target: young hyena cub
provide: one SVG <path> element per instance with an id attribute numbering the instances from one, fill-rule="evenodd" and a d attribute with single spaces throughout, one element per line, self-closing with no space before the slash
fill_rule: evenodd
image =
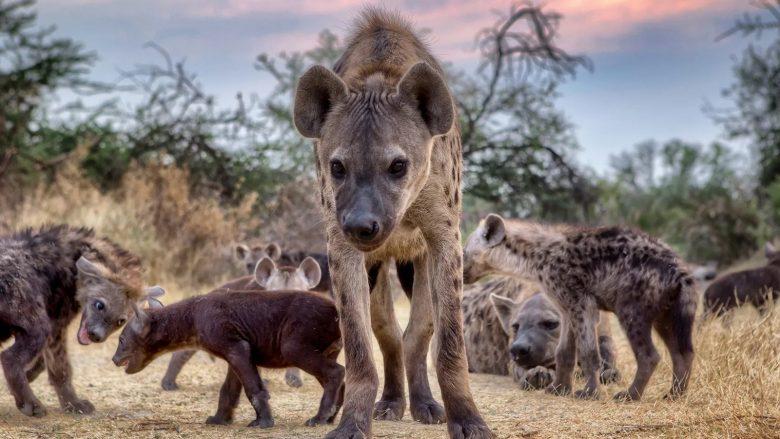
<path id="1" fill-rule="evenodd" d="M 255 292 L 287 290 L 305 291 L 313 289 L 320 282 L 321 276 L 320 266 L 313 258 L 307 257 L 303 259 L 297 267 L 279 267 L 268 257 L 264 257 L 256 263 L 252 276 L 246 276 L 230 281 L 211 292 Z M 197 351 L 192 349 L 175 352 L 171 357 L 166 373 L 162 381 L 161 385 L 164 390 L 178 390 L 176 380 L 183 367 Z M 285 382 L 292 387 L 301 387 L 303 383 L 300 374 L 300 370 L 296 368 L 287 368 L 285 375 Z"/>
<path id="2" fill-rule="evenodd" d="M 77 396 L 71 382 L 72 371 L 66 349 L 66 332 L 68 325 L 81 310 L 81 319 L 76 339 L 81 345 L 104 341 L 113 332 L 122 327 L 132 310 L 131 306 L 144 295 L 141 280 L 141 263 L 138 258 L 107 239 L 97 237 L 91 229 L 57 225 L 42 228 L 36 231 L 28 230 L 0 238 L 0 343 L 14 336 L 14 344 L 0 354 L 0 358 L 9 389 L 20 411 L 29 416 L 43 416 L 47 411 L 33 393 L 30 384 L 45 367 L 63 410 L 89 414 L 95 409 L 90 402 Z"/>
<path id="3" fill-rule="evenodd" d="M 694 355 L 691 336 L 697 301 L 693 280 L 680 259 L 668 246 L 640 232 L 618 227 L 595 228 L 555 227 L 524 221 L 507 221 L 491 213 L 469 238 L 465 248 L 464 279 L 470 281 L 490 273 L 504 274 L 539 282 L 547 293 L 558 305 L 562 312 L 560 341 L 555 354 L 556 370 L 555 378 L 548 391 L 566 395 L 571 389 L 573 368 L 578 357 L 587 382 L 585 388 L 576 392 L 576 396 L 584 398 L 596 397 L 598 390 L 598 373 L 600 362 L 596 333 L 600 309 L 614 312 L 625 330 L 637 362 L 637 373 L 628 390 L 614 395 L 616 399 L 639 400 L 659 360 L 651 338 L 652 327 L 656 329 L 670 352 L 673 364 L 673 383 L 667 397 L 674 398 L 685 392 L 690 375 Z"/>

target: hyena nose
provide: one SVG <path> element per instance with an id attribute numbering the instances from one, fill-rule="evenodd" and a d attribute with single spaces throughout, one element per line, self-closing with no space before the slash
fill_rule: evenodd
<path id="1" fill-rule="evenodd" d="M 525 345 L 513 344 L 510 349 L 510 353 L 515 361 L 516 360 L 523 359 L 528 357 L 530 353 L 530 348 Z"/>
<path id="2" fill-rule="evenodd" d="M 375 216 L 367 213 L 352 213 L 345 215 L 342 221 L 342 229 L 346 235 L 358 241 L 369 242 L 376 238 L 380 231 L 380 226 Z"/>

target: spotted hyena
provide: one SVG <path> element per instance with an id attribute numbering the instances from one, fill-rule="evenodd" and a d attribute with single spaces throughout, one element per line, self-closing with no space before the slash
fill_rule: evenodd
<path id="1" fill-rule="evenodd" d="M 691 337 L 697 300 L 693 279 L 678 256 L 665 244 L 640 232 L 620 227 L 588 228 L 547 226 L 527 221 L 506 221 L 498 215 L 491 214 L 484 219 L 468 239 L 465 251 L 464 279 L 473 280 L 490 273 L 514 276 L 537 282 L 562 311 L 561 336 L 555 355 L 556 371 L 555 378 L 548 391 L 560 394 L 570 393 L 574 360 L 578 357 L 587 383 L 575 396 L 585 398 L 597 397 L 600 358 L 596 333 L 599 309 L 614 312 L 626 333 L 636 358 L 637 370 L 634 380 L 628 389 L 614 396 L 618 399 L 639 400 L 659 360 L 651 335 L 653 327 L 657 330 L 671 354 L 673 365 L 673 382 L 668 397 L 677 397 L 686 390 L 694 356 Z"/>
<path id="2" fill-rule="evenodd" d="M 284 267 L 290 267 L 299 265 L 302 261 L 308 257 L 312 258 L 319 264 L 321 273 L 320 282 L 311 291 L 326 292 L 331 293 L 331 283 L 327 255 L 322 253 L 301 251 L 283 251 L 280 245 L 276 243 L 271 243 L 266 245 L 258 244 L 239 244 L 235 246 L 234 253 L 235 257 L 245 268 L 248 274 L 252 275 L 258 262 L 265 257 L 269 258 L 273 261 Z"/>
<path id="3" fill-rule="evenodd" d="M 93 229 L 56 225 L 34 230 L 30 229 L 0 238 L 0 343 L 14 337 L 14 344 L 0 354 L 0 358 L 9 389 L 19 410 L 27 416 L 44 416 L 46 409 L 33 393 L 30 384 L 45 368 L 63 409 L 70 412 L 91 413 L 95 409 L 90 402 L 77 396 L 71 382 L 72 371 L 67 354 L 66 332 L 68 325 L 80 312 L 81 316 L 77 337 L 79 343 L 85 345 L 94 342 L 103 342 L 112 333 L 123 326 L 132 312 L 132 306 L 146 294 L 142 286 L 142 267 L 140 259 L 108 239 L 96 236 Z"/>
<path id="4" fill-rule="evenodd" d="M 514 278 L 501 277 L 466 288 L 464 294 L 463 305 L 466 348 L 470 372 L 509 375 L 525 390 L 542 388 L 551 383 L 555 367 L 554 352 L 559 340 L 560 326 L 560 314 L 548 298 L 526 282 Z M 602 314 L 597 330 L 602 361 L 600 375 L 602 383 L 618 381 L 619 375 L 614 362 L 614 348 L 608 316 Z"/>
<path id="5" fill-rule="evenodd" d="M 267 291 L 301 291 L 312 290 L 320 283 L 321 275 L 320 265 L 311 257 L 304 258 L 297 267 L 287 266 L 277 267 L 276 263 L 267 256 L 258 261 L 251 276 L 246 276 L 227 282 L 211 292 L 254 292 L 261 293 Z M 193 349 L 176 351 L 171 357 L 168 367 L 161 383 L 161 387 L 165 390 L 178 390 L 176 379 L 183 368 L 197 351 Z M 303 383 L 298 368 L 288 368 L 285 374 L 285 382 L 292 387 L 301 387 Z"/>
<path id="6" fill-rule="evenodd" d="M 406 404 L 402 373 L 406 369 L 410 392 L 410 407 L 413 419 L 427 423 L 447 422 L 450 436 L 479 438 L 493 436 L 476 408 L 469 387 L 460 308 L 462 289 L 462 252 L 459 228 L 460 205 L 461 149 L 454 104 L 440 65 L 406 20 L 380 9 L 368 8 L 359 16 L 347 40 L 346 49 L 332 70 L 322 66 L 313 66 L 299 79 L 294 102 L 294 122 L 301 135 L 315 140 L 316 162 L 325 222 L 331 275 L 344 338 L 347 370 L 347 392 L 341 424 L 328 436 L 342 438 L 371 436 L 372 409 L 374 419 L 401 419 Z M 410 324 L 402 335 L 395 317 L 386 275 L 391 259 L 412 265 L 413 277 Z M 445 409 L 433 399 L 428 382 L 425 361 L 435 323 L 437 338 L 436 367 Z M 384 357 L 385 385 L 380 400 L 374 404 L 379 382 L 371 353 L 370 327 L 375 333 Z M 370 293 L 370 274 L 375 273 L 376 283 Z"/>

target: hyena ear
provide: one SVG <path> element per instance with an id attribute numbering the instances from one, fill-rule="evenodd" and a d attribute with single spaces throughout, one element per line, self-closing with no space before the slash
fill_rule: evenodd
<path id="1" fill-rule="evenodd" d="M 484 221 L 484 228 L 483 237 L 488 247 L 493 247 L 499 244 L 504 240 L 506 233 L 505 223 L 501 216 L 494 214 L 489 214 Z"/>
<path id="2" fill-rule="evenodd" d="M 513 312 L 516 302 L 509 298 L 492 293 L 490 296 L 491 303 L 501 323 L 503 329 L 508 335 L 513 336 L 512 332 L 511 323 Z"/>
<path id="3" fill-rule="evenodd" d="M 146 294 L 140 302 L 146 301 L 148 304 L 150 309 L 156 309 L 161 308 L 165 305 L 157 298 L 165 294 L 165 290 L 159 286 L 153 286 L 145 289 Z"/>
<path id="4" fill-rule="evenodd" d="M 299 265 L 297 271 L 306 279 L 307 283 L 307 289 L 311 290 L 312 289 L 317 286 L 321 279 L 321 269 L 319 264 L 316 260 L 309 256 L 304 259 Z"/>
<path id="5" fill-rule="evenodd" d="M 267 245 L 265 249 L 265 251 L 269 258 L 270 258 L 275 261 L 278 260 L 281 255 L 281 250 L 280 246 L 276 243 L 272 243 L 268 245 Z"/>
<path id="6" fill-rule="evenodd" d="M 138 334 L 142 334 L 145 330 L 147 326 L 149 317 L 147 313 L 142 309 L 139 303 L 133 303 L 132 306 L 135 314 L 135 318 L 131 320 L 130 325 L 132 330 Z"/>
<path id="7" fill-rule="evenodd" d="M 420 62 L 411 67 L 404 75 L 398 85 L 398 95 L 406 100 L 419 111 L 432 136 L 446 134 L 451 130 L 454 120 L 454 109 L 451 95 L 442 76 L 425 62 Z"/>
<path id="8" fill-rule="evenodd" d="M 83 275 L 94 278 L 99 278 L 103 277 L 103 271 L 95 264 L 89 261 L 86 257 L 82 256 L 77 260 L 76 265 L 79 275 Z"/>
<path id="9" fill-rule="evenodd" d="M 269 257 L 264 257 L 256 264 L 254 274 L 255 281 L 263 288 L 267 287 L 268 280 L 276 269 L 275 263 Z"/>
<path id="10" fill-rule="evenodd" d="M 777 252 L 777 251 L 774 245 L 770 242 L 766 242 L 764 249 L 765 255 L 767 259 L 772 259 L 770 258 L 774 257 Z"/>
<path id="11" fill-rule="evenodd" d="M 241 261 L 245 260 L 246 256 L 250 253 L 250 251 L 249 247 L 243 244 L 237 244 L 234 249 L 234 254 L 236 258 L 237 259 Z"/>
<path id="12" fill-rule="evenodd" d="M 328 113 L 340 100 L 347 96 L 347 86 L 332 70 L 320 65 L 314 65 L 299 79 L 294 99 L 293 118 L 295 126 L 302 136 L 309 138 L 320 138 L 322 128 Z"/>

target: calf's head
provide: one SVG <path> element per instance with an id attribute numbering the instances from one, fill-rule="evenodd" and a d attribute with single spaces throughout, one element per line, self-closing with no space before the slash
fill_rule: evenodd
<path id="1" fill-rule="evenodd" d="M 316 139 L 317 166 L 323 193 L 322 202 L 329 214 L 334 215 L 344 236 L 359 250 L 370 251 L 382 245 L 426 183 L 430 170 L 430 160 L 434 137 L 449 133 L 453 125 L 454 109 L 450 93 L 442 77 L 426 63 L 417 63 L 402 75 L 396 86 L 390 87 L 389 72 L 375 72 L 368 75 L 356 89 L 351 89 L 332 71 L 322 66 L 313 66 L 299 79 L 294 102 L 294 124 L 303 137 Z"/>
<path id="2" fill-rule="evenodd" d="M 503 219 L 499 215 L 491 214 L 481 221 L 477 228 L 468 238 L 464 247 L 463 263 L 464 267 L 464 282 L 468 284 L 474 282 L 487 275 L 501 272 L 500 267 L 505 256 L 500 245 L 506 237 L 506 226 Z"/>
<path id="3" fill-rule="evenodd" d="M 125 367 L 126 374 L 133 374 L 142 370 L 162 352 L 156 348 L 153 338 L 155 335 L 151 329 L 151 318 L 148 312 L 139 305 L 134 305 L 134 315 L 121 333 L 118 342 L 117 349 L 112 359 L 116 366 Z M 143 300 L 148 301 L 150 310 L 162 308 L 163 304 L 156 299 L 161 294 L 153 292 Z"/>
<path id="4" fill-rule="evenodd" d="M 321 276 L 321 269 L 318 263 L 312 257 L 307 257 L 296 267 L 277 267 L 273 260 L 267 257 L 262 259 L 258 262 L 254 271 L 255 281 L 266 290 L 272 291 L 277 290 L 294 290 L 303 291 L 313 289 L 320 282 Z"/>
<path id="5" fill-rule="evenodd" d="M 509 352 L 512 361 L 524 368 L 530 368 L 538 366 L 553 367 L 555 363 L 555 352 L 560 334 L 560 317 L 558 311 L 545 295 L 541 293 L 537 293 L 524 301 L 516 301 L 492 293 L 491 298 L 492 305 L 509 340 Z"/>
<path id="6" fill-rule="evenodd" d="M 246 270 L 248 274 L 253 274 L 258 261 L 266 257 L 274 260 L 278 260 L 282 254 L 280 246 L 276 243 L 272 243 L 267 245 L 255 245 L 251 246 L 244 244 L 237 244 L 234 249 L 234 254 L 236 258 L 243 266 Z"/>
<path id="7" fill-rule="evenodd" d="M 124 325 L 131 315 L 136 302 L 143 299 L 144 294 L 155 294 L 163 290 L 159 287 L 151 287 L 144 290 L 140 285 L 140 273 L 118 273 L 114 272 L 98 262 L 93 262 L 83 256 L 76 261 L 77 275 L 77 297 L 82 309 L 82 313 L 77 338 L 78 342 L 83 345 L 105 341 L 107 337 Z"/>

